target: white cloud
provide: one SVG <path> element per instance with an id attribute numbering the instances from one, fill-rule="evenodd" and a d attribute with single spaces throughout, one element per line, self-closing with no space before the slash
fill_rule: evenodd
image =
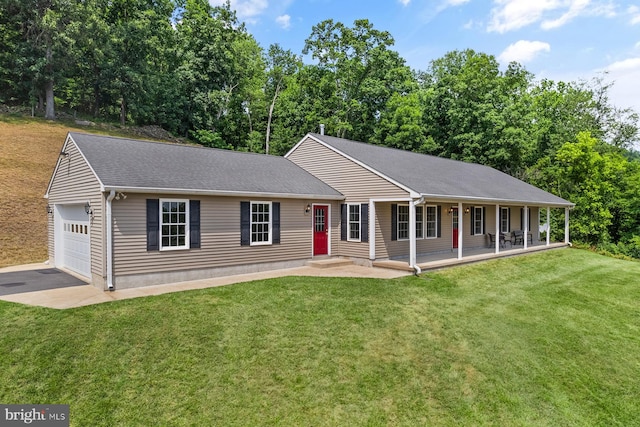
<path id="1" fill-rule="evenodd" d="M 638 6 L 632 5 L 627 9 L 627 13 L 632 16 L 631 17 L 630 22 L 632 25 L 640 24 L 640 9 Z"/>
<path id="2" fill-rule="evenodd" d="M 399 0 L 397 1 L 403 5 L 403 6 L 407 6 L 411 1 L 412 0 Z"/>
<path id="3" fill-rule="evenodd" d="M 453 7 L 462 5 L 467 3 L 471 0 L 445 0 L 445 6 L 448 7 Z"/>
<path id="4" fill-rule="evenodd" d="M 487 31 L 502 33 L 509 31 L 518 29 L 536 22 L 541 19 L 545 11 L 558 8 L 558 1 L 554 0 L 540 0 L 536 1 L 526 0 L 494 0 L 495 7 L 491 11 L 492 18 Z"/>
<path id="5" fill-rule="evenodd" d="M 590 0 L 493 0 L 494 6 L 491 11 L 491 21 L 487 29 L 490 32 L 506 33 L 541 21 L 540 27 L 544 30 L 548 30 L 560 27 L 580 16 L 600 16 L 611 17 L 615 16 L 615 6 L 610 2 L 593 2 Z M 556 15 L 560 13 L 559 17 L 551 17 L 548 15 Z"/>
<path id="6" fill-rule="evenodd" d="M 615 62 L 611 64 L 606 68 L 609 72 L 624 73 L 638 71 L 640 71 L 640 57 L 635 58 L 631 58 L 620 61 Z"/>
<path id="7" fill-rule="evenodd" d="M 268 0 L 230 0 L 231 9 L 235 10 L 239 19 L 244 20 L 249 20 L 263 13 L 268 8 Z M 209 0 L 209 3 L 214 6 L 222 6 L 227 0 Z"/>
<path id="8" fill-rule="evenodd" d="M 510 45 L 498 56 L 498 60 L 505 65 L 510 62 L 515 61 L 523 64 L 532 61 L 535 57 L 544 52 L 548 52 L 552 49 L 548 43 L 539 41 L 533 41 L 521 40 Z"/>
<path id="9" fill-rule="evenodd" d="M 640 85 L 636 82 L 640 81 L 640 56 L 615 62 L 606 67 L 607 75 L 607 80 L 612 80 L 614 84 L 610 91 L 610 98 L 616 107 L 625 108 L 632 107 L 636 112 L 640 113 Z M 639 145 L 636 149 L 640 149 Z"/>
<path id="10" fill-rule="evenodd" d="M 290 22 L 291 18 L 290 15 L 286 14 L 276 17 L 275 21 L 280 27 L 284 29 L 288 29 L 290 26 Z"/>
<path id="11" fill-rule="evenodd" d="M 583 11 L 589 4 L 591 0 L 577 0 L 572 2 L 568 11 L 558 18 L 553 20 L 546 20 L 541 23 L 541 29 L 548 30 L 560 27 L 564 25 L 572 20 L 576 17 L 580 15 Z"/>

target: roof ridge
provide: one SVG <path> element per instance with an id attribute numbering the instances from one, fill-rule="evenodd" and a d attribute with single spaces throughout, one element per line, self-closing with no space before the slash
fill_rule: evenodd
<path id="1" fill-rule="evenodd" d="M 405 150 L 398 148 L 381 145 L 371 142 L 367 142 L 359 141 L 327 135 L 325 135 L 314 133 L 309 134 L 325 142 L 322 138 L 330 138 L 361 145 L 365 145 L 371 147 L 376 147 L 382 149 L 390 150 L 401 153 L 409 155 L 419 155 L 436 159 L 460 163 L 463 163 L 467 165 L 481 166 L 487 168 L 496 169 L 490 166 L 479 163 L 466 161 L 457 159 L 453 159 L 448 157 L 443 157 L 430 154 L 407 150 Z"/>
<path id="2" fill-rule="evenodd" d="M 130 137 L 124 137 L 91 133 L 83 132 L 68 132 L 72 137 L 75 135 L 92 137 L 105 138 L 117 140 L 126 141 L 137 143 L 142 143 L 155 144 L 167 146 L 177 146 L 186 148 L 199 149 L 210 151 L 215 151 L 229 153 L 234 153 L 252 155 L 265 156 L 273 158 L 279 158 L 283 157 L 264 153 L 259 153 L 214 147 L 207 147 L 199 144 L 164 141 L 158 141 L 143 139 L 138 139 Z"/>

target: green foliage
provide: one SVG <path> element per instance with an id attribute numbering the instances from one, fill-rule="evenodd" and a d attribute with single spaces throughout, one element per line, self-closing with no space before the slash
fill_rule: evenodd
<path id="1" fill-rule="evenodd" d="M 201 130 L 191 131 L 190 134 L 191 138 L 198 143 L 204 146 L 213 148 L 226 149 L 233 149 L 233 147 L 225 142 L 223 138 L 218 133 L 207 130 L 199 129 Z"/>
<path id="2" fill-rule="evenodd" d="M 229 2 L 214 7 L 208 0 L 0 0 L 0 102 L 34 108 L 41 115 L 55 117 L 54 104 L 76 114 L 129 124 L 155 124 L 182 136 L 190 137 L 204 145 L 283 155 L 307 132 L 317 132 L 323 123 L 327 134 L 492 166 L 577 203 L 572 215 L 572 239 L 592 245 L 613 244 L 633 251 L 633 239 L 640 234 L 640 156 L 629 149 L 639 140 L 637 112 L 613 106 L 608 96 L 612 86 L 603 74 L 589 81 L 569 82 L 539 81 L 517 62 L 502 70 L 494 56 L 468 49 L 450 52 L 432 61 L 426 71 L 412 71 L 394 49 L 394 37 L 365 19 L 354 20 L 352 27 L 329 18 L 313 26 L 302 50 L 313 62 L 303 65 L 300 55 L 273 44 L 265 53 L 238 19 Z M 562 213 L 553 213 L 554 232 L 563 229 Z"/>

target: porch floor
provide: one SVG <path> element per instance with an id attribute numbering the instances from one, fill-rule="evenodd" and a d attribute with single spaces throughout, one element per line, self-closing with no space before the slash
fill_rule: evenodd
<path id="1" fill-rule="evenodd" d="M 470 263 L 497 258 L 515 256 L 540 251 L 566 247 L 566 243 L 550 243 L 548 247 L 544 241 L 530 243 L 525 251 L 523 245 L 508 247 L 505 249 L 501 248 L 498 254 L 495 253 L 495 248 L 491 247 L 463 249 L 463 255 L 462 259 L 457 259 L 457 249 L 454 249 L 450 252 L 444 252 L 418 255 L 416 260 L 418 265 L 422 271 L 438 269 L 445 267 Z M 414 271 L 409 265 L 409 257 L 397 259 L 373 261 L 373 266 L 376 267 L 395 269 L 405 271 Z"/>

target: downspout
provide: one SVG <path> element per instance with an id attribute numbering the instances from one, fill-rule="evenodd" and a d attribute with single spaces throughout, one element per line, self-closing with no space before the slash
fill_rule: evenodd
<path id="1" fill-rule="evenodd" d="M 116 191 L 112 189 L 109 194 L 106 200 L 106 258 L 107 280 L 107 286 L 110 291 L 114 291 L 113 278 L 113 262 L 112 231 L 112 201 L 115 197 Z"/>
<path id="2" fill-rule="evenodd" d="M 415 258 L 410 256 L 410 268 L 414 268 L 414 275 L 418 276 L 422 271 L 420 267 L 418 265 L 415 259 Z M 425 198 L 423 195 L 421 198 L 412 202 L 413 204 L 413 210 L 415 213 L 415 207 L 420 204 L 424 203 Z M 409 229 L 413 229 L 413 234 L 412 239 L 409 240 L 413 242 L 414 243 L 409 243 L 414 245 L 416 244 L 415 239 L 415 225 Z M 413 224 L 415 224 L 415 219 L 415 215 L 414 214 L 414 219 Z"/>

